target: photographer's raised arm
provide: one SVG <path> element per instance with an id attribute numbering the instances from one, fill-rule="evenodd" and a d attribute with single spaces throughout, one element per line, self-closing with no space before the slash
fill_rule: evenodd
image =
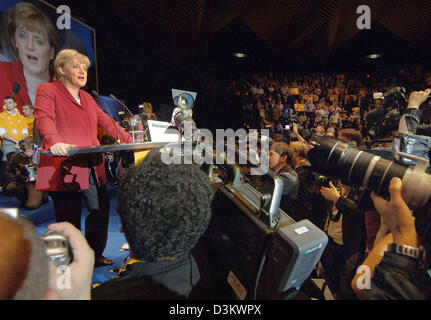
<path id="1" fill-rule="evenodd" d="M 405 133 L 416 134 L 422 117 L 422 113 L 419 106 L 428 99 L 430 93 L 430 89 L 426 89 L 425 91 L 415 91 L 410 94 L 407 110 L 405 115 L 401 119 L 399 125 L 399 132 Z M 429 126 L 428 128 L 424 128 L 427 132 L 431 133 L 431 129 Z"/>

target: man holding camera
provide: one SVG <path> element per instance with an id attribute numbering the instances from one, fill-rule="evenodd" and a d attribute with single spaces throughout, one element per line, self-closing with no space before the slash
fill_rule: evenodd
<path id="1" fill-rule="evenodd" d="M 65 222 L 48 225 L 48 230 L 59 232 L 68 240 L 72 249 L 73 261 L 64 268 L 68 271 L 58 273 L 56 268 L 48 259 L 45 244 L 37 233 L 34 226 L 26 219 L 19 217 L 14 218 L 0 211 L 0 243 L 5 244 L 0 251 L 0 272 L 2 276 L 0 280 L 0 300 L 38 300 L 42 299 L 51 300 L 90 300 L 90 295 L 92 275 L 94 266 L 94 253 L 81 232 L 69 223 Z"/>
<path id="2" fill-rule="evenodd" d="M 329 185 L 321 187 L 321 195 L 328 201 L 327 214 L 324 218 L 323 225 L 323 230 L 327 233 L 329 240 L 328 244 L 322 256 L 321 261 L 325 271 L 325 279 L 333 295 L 337 299 L 350 299 L 354 296 L 350 286 L 351 279 L 353 278 L 356 268 L 362 260 L 365 250 L 365 243 L 366 237 L 364 215 L 358 208 L 356 202 L 358 193 L 355 188 L 337 183 L 338 188 L 329 180 Z M 339 132 L 339 140 L 354 145 L 360 145 L 361 141 L 361 136 L 359 132 L 353 129 L 344 129 Z"/>

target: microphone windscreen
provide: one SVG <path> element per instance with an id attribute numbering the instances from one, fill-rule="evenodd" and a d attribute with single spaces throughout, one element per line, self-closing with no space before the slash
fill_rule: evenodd
<path id="1" fill-rule="evenodd" d="M 13 93 L 14 95 L 18 93 L 20 90 L 20 84 L 16 82 L 13 84 Z"/>
<path id="2" fill-rule="evenodd" d="M 95 96 L 99 96 L 97 92 L 95 90 L 91 90 L 92 95 Z"/>

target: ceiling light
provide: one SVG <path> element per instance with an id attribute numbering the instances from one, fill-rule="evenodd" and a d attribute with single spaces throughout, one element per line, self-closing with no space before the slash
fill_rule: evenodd
<path id="1" fill-rule="evenodd" d="M 382 57 L 382 54 L 371 54 L 364 56 L 369 59 L 374 59 Z"/>
<path id="2" fill-rule="evenodd" d="M 234 56 L 238 58 L 246 58 L 247 56 L 247 54 L 239 52 L 234 52 L 233 55 Z"/>

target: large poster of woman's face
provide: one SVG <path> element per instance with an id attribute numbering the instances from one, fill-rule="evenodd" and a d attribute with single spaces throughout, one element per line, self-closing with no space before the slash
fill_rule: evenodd
<path id="1" fill-rule="evenodd" d="M 74 18 L 68 7 L 56 8 L 45 2 L 40 0 L 19 1 L 15 0 L 0 0 L 0 102 L 6 96 L 14 96 L 20 112 L 23 104 L 34 104 L 37 86 L 44 82 L 52 81 L 54 73 L 52 69 L 55 56 L 60 50 L 68 48 L 76 50 L 89 57 L 91 63 L 88 75 L 87 90 L 98 89 L 95 38 L 95 30 Z"/>

